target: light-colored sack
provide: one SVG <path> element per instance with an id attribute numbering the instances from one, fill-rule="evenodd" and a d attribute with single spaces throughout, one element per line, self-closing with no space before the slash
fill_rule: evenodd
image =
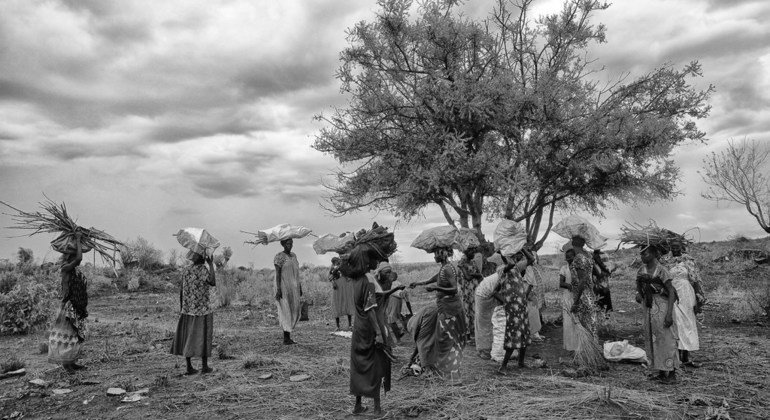
<path id="1" fill-rule="evenodd" d="M 347 232 L 341 235 L 327 234 L 317 239 L 313 244 L 313 249 L 318 255 L 322 255 L 328 252 L 333 252 L 341 254 L 351 250 L 355 242 L 354 234 L 350 232 Z"/>
<path id="2" fill-rule="evenodd" d="M 494 308 L 492 316 L 493 338 L 491 353 L 492 360 L 499 362 L 503 361 L 505 354 L 504 344 L 506 324 L 506 314 L 503 306 L 501 305 Z"/>
<path id="3" fill-rule="evenodd" d="M 496 227 L 493 235 L 495 248 L 497 250 L 503 255 L 512 255 L 518 253 L 523 248 L 527 241 L 527 235 L 525 230 L 522 225 L 511 220 L 504 219 Z"/>
<path id="4" fill-rule="evenodd" d="M 411 244 L 412 247 L 429 252 L 433 252 L 438 248 L 452 248 L 459 247 L 458 240 L 459 231 L 453 226 L 446 225 L 427 229 L 420 233 Z"/>
<path id="5" fill-rule="evenodd" d="M 639 348 L 629 344 L 627 340 L 622 340 L 624 341 L 605 342 L 603 346 L 603 355 L 606 360 L 615 362 L 626 361 L 641 363 L 649 363 L 644 349 Z"/>
<path id="6" fill-rule="evenodd" d="M 569 215 L 563 219 L 553 227 L 552 231 L 557 234 L 567 239 L 571 239 L 577 235 L 585 240 L 587 246 L 593 249 L 598 249 L 606 245 L 607 238 L 600 234 L 597 228 L 583 217 L 576 215 Z"/>
<path id="7" fill-rule="evenodd" d="M 288 224 L 281 224 L 265 230 L 261 230 L 257 232 L 257 238 L 255 242 L 261 244 L 265 245 L 269 243 L 282 241 L 288 239 L 298 239 L 303 238 L 312 233 L 312 230 L 303 226 L 295 226 Z"/>
<path id="8" fill-rule="evenodd" d="M 220 242 L 206 231 L 205 229 L 192 227 L 188 227 L 179 230 L 179 232 L 175 235 L 180 245 L 194 253 L 208 257 L 212 257 L 216 249 L 220 246 Z"/>

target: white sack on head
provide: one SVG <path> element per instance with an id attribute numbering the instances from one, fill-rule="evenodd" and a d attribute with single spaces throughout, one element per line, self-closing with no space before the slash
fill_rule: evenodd
<path id="1" fill-rule="evenodd" d="M 207 232 L 205 229 L 192 227 L 180 229 L 178 233 L 174 235 L 182 246 L 191 251 L 197 254 L 212 257 L 216 248 L 220 247 L 220 242 Z"/>
<path id="2" fill-rule="evenodd" d="M 350 232 L 347 232 L 341 235 L 327 234 L 317 239 L 313 244 L 313 249 L 318 255 L 322 255 L 328 252 L 343 253 L 347 252 L 351 248 L 353 247 L 355 240 L 354 234 Z"/>
<path id="3" fill-rule="evenodd" d="M 459 247 L 458 239 L 459 233 L 458 229 L 453 226 L 446 225 L 427 229 L 420 233 L 416 239 L 412 242 L 411 246 L 429 252 L 433 252 L 438 248 L 455 248 Z"/>
<path id="4" fill-rule="evenodd" d="M 583 217 L 576 215 L 570 215 L 561 220 L 551 231 L 567 239 L 571 239 L 577 235 L 585 240 L 587 246 L 593 249 L 597 249 L 602 247 L 606 244 L 607 238 L 600 234 L 597 228 Z"/>
<path id="5" fill-rule="evenodd" d="M 303 226 L 295 226 L 288 224 L 281 224 L 265 230 L 261 230 L 256 233 L 257 238 L 253 243 L 266 245 L 273 242 L 279 242 L 288 239 L 296 239 L 303 238 L 312 233 L 312 230 Z"/>
<path id="6" fill-rule="evenodd" d="M 495 248 L 497 250 L 503 255 L 512 255 L 522 250 L 527 241 L 527 235 L 524 227 L 520 224 L 511 220 L 504 219 L 496 226 L 493 237 Z"/>

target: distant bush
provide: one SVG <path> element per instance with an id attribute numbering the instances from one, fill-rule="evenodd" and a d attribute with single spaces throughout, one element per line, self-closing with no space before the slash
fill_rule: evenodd
<path id="1" fill-rule="evenodd" d="M 217 307 L 228 307 L 232 303 L 236 296 L 236 280 L 234 275 L 228 270 L 218 270 L 216 277 L 216 287 Z"/>
<path id="2" fill-rule="evenodd" d="M 145 239 L 140 236 L 132 241 L 126 241 L 124 245 L 120 250 L 120 256 L 123 267 L 128 268 L 138 267 L 144 270 L 151 270 L 159 268 L 163 266 L 162 258 L 164 253 L 156 248 Z"/>
<path id="3" fill-rule="evenodd" d="M 9 293 L 0 295 L 0 334 L 26 334 L 41 325 L 45 325 L 51 315 L 51 311 L 53 295 L 44 285 L 36 283 L 29 283 L 25 284 L 17 284 Z"/>

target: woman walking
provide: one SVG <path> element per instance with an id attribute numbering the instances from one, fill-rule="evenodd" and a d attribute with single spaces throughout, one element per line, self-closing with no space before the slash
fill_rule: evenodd
<path id="1" fill-rule="evenodd" d="M 86 368 L 76 363 L 80 356 L 86 333 L 87 304 L 88 300 L 86 282 L 85 278 L 78 267 L 82 260 L 81 232 L 76 232 L 75 237 L 75 252 L 63 254 L 61 269 L 61 303 L 58 317 L 49 335 L 49 344 L 48 361 L 57 364 L 61 364 L 67 373 Z"/>
<path id="2" fill-rule="evenodd" d="M 280 325 L 283 331 L 283 343 L 287 345 L 297 344 L 291 339 L 291 334 L 299 319 L 301 314 L 301 308 L 300 299 L 303 293 L 300 281 L 300 273 L 299 264 L 296 255 L 292 252 L 293 244 L 293 239 L 290 238 L 279 241 L 284 250 L 277 254 L 274 259 L 275 273 L 275 284 L 274 282 L 276 304 L 278 311 L 278 316 Z"/>
<path id="3" fill-rule="evenodd" d="M 202 361 L 201 373 L 206 374 L 213 371 L 208 364 L 208 360 L 211 355 L 213 332 L 213 313 L 210 306 L 209 288 L 216 285 L 213 258 L 189 251 L 186 257 L 192 261 L 192 265 L 186 268 L 183 273 L 180 294 L 180 316 L 171 349 L 171 354 L 186 357 L 186 375 L 192 375 L 199 372 L 191 364 L 191 357 L 200 357 Z"/>

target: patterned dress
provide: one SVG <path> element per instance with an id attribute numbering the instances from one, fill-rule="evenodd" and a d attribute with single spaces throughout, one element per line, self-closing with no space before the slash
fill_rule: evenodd
<path id="1" fill-rule="evenodd" d="M 475 290 L 483 278 L 478 268 L 473 261 L 469 261 L 464 254 L 458 263 L 458 267 L 461 274 L 458 279 L 458 284 L 462 299 L 463 307 L 465 315 L 465 321 L 467 326 L 469 337 L 475 334 L 474 322 L 475 308 Z"/>
<path id="2" fill-rule="evenodd" d="M 281 291 L 282 297 L 280 300 L 276 300 L 279 322 L 283 331 L 291 333 L 299 320 L 301 313 L 300 290 L 300 275 L 299 264 L 295 253 L 286 254 L 285 252 L 279 252 L 274 259 L 274 265 L 281 269 Z M 273 283 L 275 293 L 277 281 Z"/>
<path id="3" fill-rule="evenodd" d="M 210 357 L 212 348 L 213 330 L 213 314 L 210 304 L 209 268 L 204 264 L 197 264 L 186 268 L 183 274 L 180 295 L 180 316 L 171 349 L 171 354 L 187 357 Z"/>
<path id="4" fill-rule="evenodd" d="M 570 271 L 574 288 L 573 289 L 573 299 L 574 293 L 579 287 L 583 286 L 583 291 L 580 299 L 577 303 L 578 307 L 575 314 L 578 320 L 587 331 L 591 333 L 594 338 L 598 343 L 597 316 L 597 308 L 595 305 L 595 298 L 592 284 L 592 272 L 594 264 L 593 259 L 584 252 L 577 251 L 576 256 L 570 266 Z M 587 273 L 586 278 L 581 278 L 578 274 L 580 272 Z"/>
<path id="5" fill-rule="evenodd" d="M 565 289 L 560 289 L 562 294 L 563 336 L 563 346 L 565 350 L 572 351 L 577 350 L 577 345 L 578 341 L 576 333 L 575 319 L 570 312 L 574 301 L 574 297 L 572 291 Z M 565 264 L 560 269 L 560 276 L 564 276 L 567 283 L 571 284 L 575 288 L 577 282 L 573 280 L 569 266 Z"/>
<path id="6" fill-rule="evenodd" d="M 329 280 L 334 286 L 332 291 L 333 297 L 332 301 L 333 311 L 335 318 L 339 318 L 343 316 L 351 316 L 355 314 L 355 305 L 353 299 L 353 281 L 342 275 L 337 267 L 330 269 Z"/>
<path id="7" fill-rule="evenodd" d="M 63 307 L 49 332 L 48 343 L 49 341 L 48 362 L 56 364 L 73 364 L 80 358 L 82 347 L 87 335 L 87 287 L 85 278 L 78 267 L 68 272 L 62 271 L 62 285 L 61 290 Z"/>
<path id="8" fill-rule="evenodd" d="M 500 273 L 500 278 L 501 294 L 505 303 L 504 307 L 506 315 L 506 323 L 504 344 L 504 348 L 507 350 L 526 348 L 531 342 L 530 335 L 530 328 L 528 312 L 527 291 L 530 284 L 514 269 L 504 273 Z"/>

